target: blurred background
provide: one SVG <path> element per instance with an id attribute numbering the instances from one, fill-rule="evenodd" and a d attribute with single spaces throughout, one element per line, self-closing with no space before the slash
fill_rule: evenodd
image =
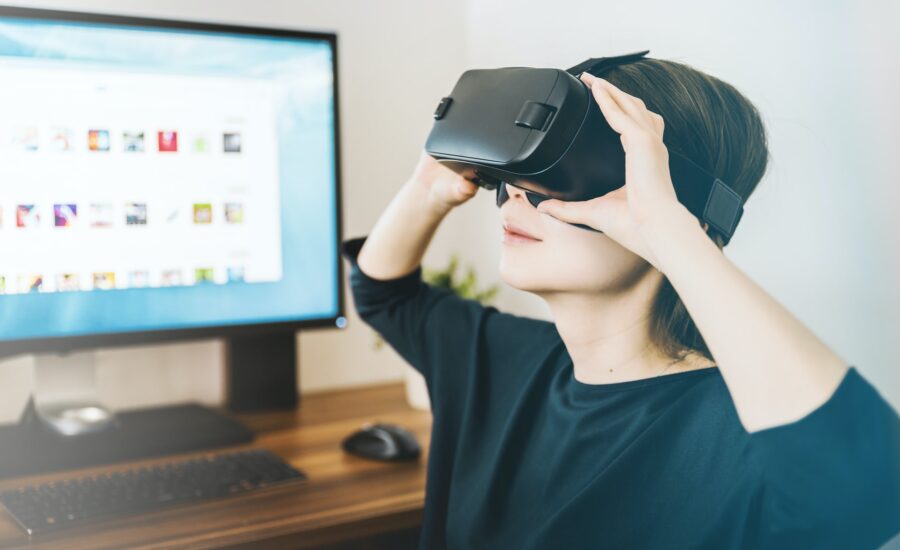
<path id="1" fill-rule="evenodd" d="M 632 2 L 449 0 L 440 2 L 416 0 L 334 0 L 327 2 L 256 0 L 73 0 L 5 2 L 12 5 L 338 32 L 344 238 L 366 234 L 411 171 L 431 126 L 433 109 L 465 69 L 516 65 L 566 68 L 586 58 L 650 49 L 649 56 L 684 62 L 734 85 L 758 106 L 768 127 L 772 159 L 768 174 L 746 206 L 741 227 L 726 250 L 727 255 L 869 379 L 896 408 L 900 408 L 900 179 L 900 122 L 895 98 L 900 97 L 900 39 L 895 31 L 900 8 L 896 2 L 779 2 L 767 0 L 740 6 L 709 2 Z M 196 400 L 213 405 L 223 401 L 222 342 L 214 340 L 102 350 L 98 353 L 100 397 L 114 409 Z M 303 393 L 405 379 L 412 372 L 387 345 L 376 350 L 374 332 L 356 317 L 346 283 L 348 326 L 343 330 L 312 330 L 299 333 L 299 381 Z M 479 197 L 452 213 L 440 229 L 422 264 L 443 267 L 454 253 L 476 270 L 481 285 L 500 284 L 498 273 L 501 227 L 492 194 L 479 190 Z M 31 358 L 0 360 L 0 422 L 12 422 L 20 413 L 32 388 Z M 550 314 L 538 298 L 503 285 L 495 304 L 501 310 L 548 319 Z"/>

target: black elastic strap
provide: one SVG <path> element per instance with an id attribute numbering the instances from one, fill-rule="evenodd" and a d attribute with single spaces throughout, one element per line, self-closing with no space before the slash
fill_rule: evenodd
<path id="1" fill-rule="evenodd" d="M 587 72 L 597 77 L 603 71 L 616 66 L 639 60 L 645 57 L 649 50 L 644 51 L 638 52 L 611 57 L 592 58 L 582 62 L 568 69 L 567 72 L 577 77 L 582 73 Z"/>
<path id="2" fill-rule="evenodd" d="M 669 165 L 672 181 L 678 183 L 675 188 L 678 199 L 688 210 L 702 221 L 709 224 L 709 231 L 717 233 L 723 240 L 723 245 L 729 242 L 743 213 L 743 199 L 736 191 L 686 157 L 669 149 Z"/>

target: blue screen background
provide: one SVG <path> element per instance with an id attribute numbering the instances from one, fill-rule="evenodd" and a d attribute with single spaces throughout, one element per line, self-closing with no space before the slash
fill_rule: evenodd
<path id="1" fill-rule="evenodd" d="M 72 68 L 77 67 L 173 74 L 240 76 L 274 81 L 286 90 L 277 108 L 280 168 L 283 278 L 278 282 L 113 290 L 0 295 L 0 342 L 8 340 L 304 320 L 333 317 L 339 313 L 336 199 L 336 172 L 334 142 L 333 50 L 327 40 L 272 37 L 101 24 L 18 19 L 0 16 L 0 60 L 9 57 L 38 59 Z M 3 266 L 0 252 L 0 272 L 10 270 Z M 4 182 L 0 182 L 0 201 L 2 197 Z"/>

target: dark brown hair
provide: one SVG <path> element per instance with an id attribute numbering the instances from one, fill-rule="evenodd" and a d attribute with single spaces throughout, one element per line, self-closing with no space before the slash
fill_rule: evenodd
<path id="1" fill-rule="evenodd" d="M 663 140 L 668 149 L 683 154 L 729 185 L 746 201 L 764 175 L 768 162 L 767 135 L 761 118 L 755 106 L 732 86 L 685 64 L 661 59 L 645 59 L 614 68 L 601 76 L 630 95 L 641 98 L 649 110 L 662 115 L 665 124 Z M 712 361 L 711 353 L 677 293 L 668 279 L 664 278 L 654 299 L 651 316 L 651 340 L 668 356 L 681 358 L 690 351 L 695 351 Z M 713 238 L 719 248 L 723 247 L 721 239 Z"/>

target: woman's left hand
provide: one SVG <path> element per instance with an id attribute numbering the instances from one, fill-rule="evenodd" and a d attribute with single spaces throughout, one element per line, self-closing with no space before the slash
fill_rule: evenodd
<path id="1" fill-rule="evenodd" d="M 625 154 L 625 185 L 600 197 L 585 201 L 561 201 L 552 198 L 539 203 L 538 210 L 565 222 L 585 224 L 601 231 L 660 270 L 658 263 L 647 240 L 649 232 L 663 226 L 674 216 L 692 215 L 678 201 L 669 171 L 668 152 L 663 140 L 664 123 L 661 116 L 648 110 L 642 100 L 626 93 L 603 79 L 585 73 L 580 77 L 591 89 L 592 93 L 609 125 L 620 134 Z"/>

